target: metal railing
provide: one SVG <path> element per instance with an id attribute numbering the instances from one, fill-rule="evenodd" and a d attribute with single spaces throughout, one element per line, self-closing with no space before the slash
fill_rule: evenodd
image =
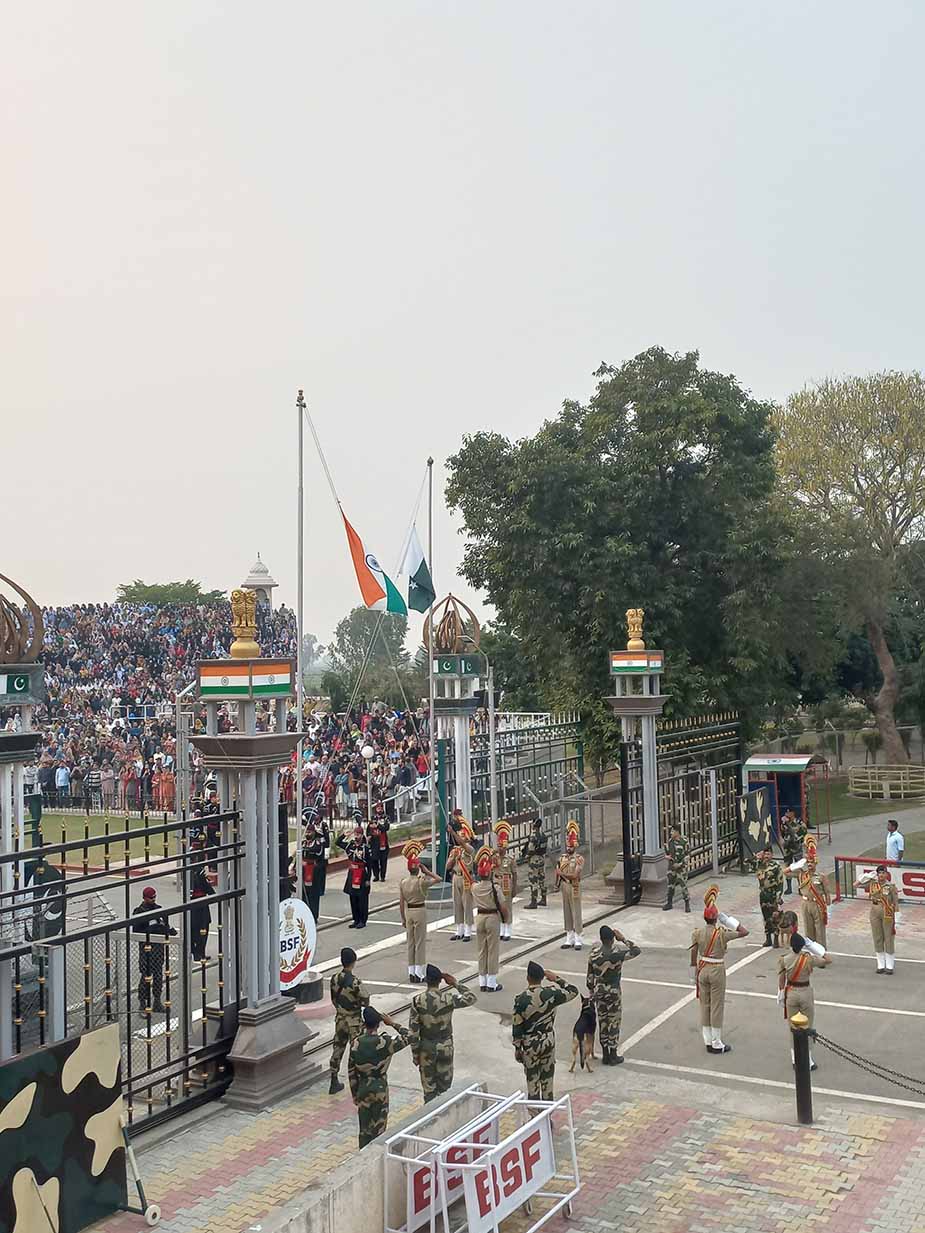
<path id="1" fill-rule="evenodd" d="M 872 799 L 901 800 L 925 797 L 925 766 L 907 764 L 890 766 L 853 766 L 849 768 L 849 791 L 851 795 Z"/>

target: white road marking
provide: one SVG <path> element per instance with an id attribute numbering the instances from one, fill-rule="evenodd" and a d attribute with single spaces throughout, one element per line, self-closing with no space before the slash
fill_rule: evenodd
<path id="1" fill-rule="evenodd" d="M 405 983 L 374 980 L 363 977 L 364 984 L 379 987 L 400 989 L 415 990 L 419 988 L 419 986 Z"/>
<path id="2" fill-rule="evenodd" d="M 841 1009 L 848 1009 L 871 1012 L 925 1018 L 925 1011 L 917 1011 L 886 1007 L 843 1003 L 815 998 L 815 1005 Z M 650 980 L 637 978 L 623 977 L 623 984 L 639 984 L 670 988 L 688 988 L 684 983 Z M 730 989 L 726 988 L 726 996 L 741 996 L 774 1000 L 778 999 L 776 993 L 771 993 Z"/>
<path id="3" fill-rule="evenodd" d="M 671 1005 L 630 1036 L 626 1041 L 622 1042 L 622 1049 L 624 1054 L 669 1020 L 675 1014 L 685 1006 L 696 999 L 696 990 L 692 989 L 688 994 Z M 761 956 L 764 952 L 764 947 L 752 952 L 727 969 L 727 977 L 739 970 Z"/>
<path id="4" fill-rule="evenodd" d="M 720 1079 L 728 1081 L 793 1091 L 795 1085 L 783 1081 L 767 1079 L 759 1077 L 741 1075 L 703 1068 L 696 1068 L 632 1058 L 626 1060 L 632 1065 L 682 1074 L 707 1077 L 712 1080 Z M 817 1086 L 814 1082 L 813 1093 L 864 1102 L 920 1109 L 925 1109 L 925 1102 L 871 1095 Z"/>
<path id="5" fill-rule="evenodd" d="M 838 952 L 828 949 L 827 953 L 837 957 L 843 957 L 860 959 L 864 959 L 872 962 L 875 961 L 875 956 L 872 952 L 868 954 L 861 954 L 842 952 Z M 925 959 L 920 959 L 910 958 L 903 956 L 896 956 L 897 963 L 925 963 Z"/>

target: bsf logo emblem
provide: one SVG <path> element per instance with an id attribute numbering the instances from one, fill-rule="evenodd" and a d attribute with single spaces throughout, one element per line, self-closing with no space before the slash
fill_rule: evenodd
<path id="1" fill-rule="evenodd" d="M 295 987 L 305 978 L 316 946 L 316 934 L 314 918 L 303 903 L 296 899 L 287 899 L 280 904 L 279 938 L 280 982 L 282 989 Z"/>

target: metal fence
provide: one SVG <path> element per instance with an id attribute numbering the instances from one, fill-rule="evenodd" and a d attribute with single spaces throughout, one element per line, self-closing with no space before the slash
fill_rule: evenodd
<path id="1" fill-rule="evenodd" d="M 231 1079 L 225 1061 L 236 1031 L 240 965 L 239 928 L 243 890 L 240 864 L 243 854 L 236 810 L 209 819 L 219 830 L 211 839 L 201 831 L 201 822 L 151 823 L 117 832 L 56 841 L 39 832 L 33 841 L 0 858 L 0 1056 L 8 1057 L 112 1021 L 120 1025 L 123 1088 L 129 1126 L 147 1124 L 222 1093 Z M 143 909 L 142 887 L 156 890 L 156 909 Z M 192 893 L 203 886 L 203 876 L 213 891 L 201 898 Z"/>
<path id="2" fill-rule="evenodd" d="M 563 723 L 541 728 L 513 730 L 496 734 L 497 788 L 496 816 L 503 817 L 533 810 L 537 804 L 556 800 L 561 794 L 561 785 L 570 775 L 584 776 L 584 760 L 579 723 Z M 473 821 L 482 821 L 490 816 L 490 748 L 488 734 L 477 734 L 471 738 L 471 775 Z M 445 770 L 448 800 L 455 801 L 455 749 L 452 741 L 447 741 Z"/>

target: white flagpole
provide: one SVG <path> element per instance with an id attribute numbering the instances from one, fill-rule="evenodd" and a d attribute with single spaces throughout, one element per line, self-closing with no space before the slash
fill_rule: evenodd
<path id="1" fill-rule="evenodd" d="M 299 388 L 297 400 L 298 425 L 297 570 L 297 731 L 301 734 L 304 724 L 303 608 L 303 550 L 304 516 L 303 455 L 303 440 L 305 403 L 303 391 Z M 297 858 L 301 837 L 303 746 L 303 740 L 300 734 L 297 747 L 297 758 L 295 792 L 296 811 Z M 300 862 L 296 859 L 298 895 L 302 895 L 301 885 Z"/>
<path id="2" fill-rule="evenodd" d="M 431 850 L 432 872 L 437 873 L 437 795 L 436 746 L 437 729 L 434 702 L 435 696 L 433 664 L 434 660 L 433 641 L 433 602 L 427 614 L 428 635 L 427 639 L 428 655 L 430 757 L 431 786 L 430 793 L 431 821 Z M 428 475 L 428 567 L 434 588 L 433 540 L 433 457 L 427 459 Z"/>

